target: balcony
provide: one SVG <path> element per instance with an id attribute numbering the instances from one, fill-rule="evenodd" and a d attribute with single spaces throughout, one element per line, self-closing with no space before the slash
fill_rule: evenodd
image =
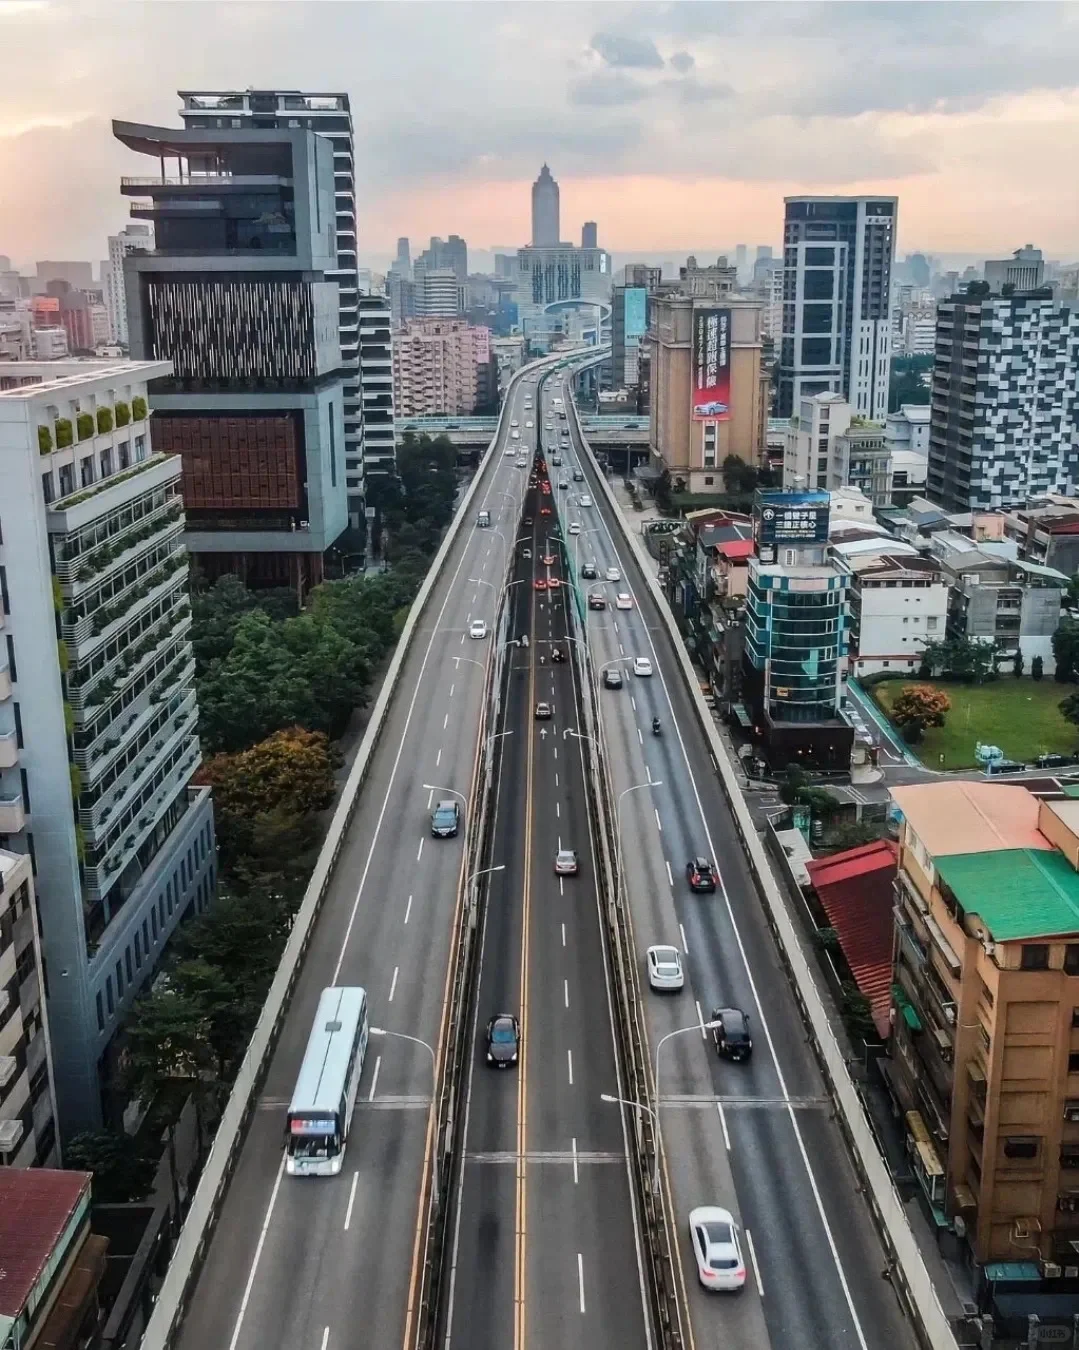
<path id="1" fill-rule="evenodd" d="M 23 798 L 21 794 L 0 795 L 0 834 L 17 834 L 24 829 L 26 821 Z"/>
<path id="2" fill-rule="evenodd" d="M 18 761 L 18 750 L 17 733 L 13 730 L 0 734 L 0 769 L 14 768 Z"/>
<path id="3" fill-rule="evenodd" d="M 5 665 L 0 668 L 0 702 L 2 702 L 10 697 L 12 692 L 12 688 L 8 666 Z"/>

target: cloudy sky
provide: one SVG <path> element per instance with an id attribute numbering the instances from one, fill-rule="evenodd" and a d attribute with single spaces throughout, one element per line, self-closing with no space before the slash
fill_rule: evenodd
<path id="1" fill-rule="evenodd" d="M 40 258 L 103 257 L 106 239 L 127 217 L 116 180 L 146 168 L 111 137 L 110 118 L 178 125 L 176 90 L 257 86 L 349 91 L 356 130 L 361 248 L 373 262 L 390 253 L 397 235 L 461 234 L 476 248 L 527 241 L 530 182 L 545 159 L 561 184 L 563 238 L 577 238 L 583 218 L 599 221 L 601 242 L 620 253 L 728 246 L 739 240 L 778 244 L 783 194 L 886 192 L 900 195 L 899 247 L 995 256 L 1031 240 L 1056 259 L 1079 257 L 1079 6 L 1068 3 L 674 3 L 420 2 L 140 0 L 0 0 L 0 250 L 22 265 Z"/>

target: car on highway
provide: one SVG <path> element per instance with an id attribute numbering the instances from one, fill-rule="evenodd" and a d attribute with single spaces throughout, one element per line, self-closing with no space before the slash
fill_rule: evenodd
<path id="1" fill-rule="evenodd" d="M 519 456 L 515 462 L 515 466 L 518 468 L 523 468 L 527 467 L 527 459 L 523 456 Z"/>
<path id="2" fill-rule="evenodd" d="M 655 991 L 672 991 L 681 990 L 684 986 L 684 975 L 681 954 L 677 948 L 669 945 L 653 945 L 648 948 L 646 954 L 647 975 L 649 986 Z"/>
<path id="3" fill-rule="evenodd" d="M 579 535 L 581 531 L 580 523 L 575 521 L 570 523 L 568 530 L 570 535 Z"/>
<path id="4" fill-rule="evenodd" d="M 455 837 L 458 833 L 460 820 L 460 807 L 458 802 L 453 799 L 438 801 L 431 817 L 431 832 L 434 837 L 441 838 Z"/>
<path id="5" fill-rule="evenodd" d="M 522 559 L 526 559 L 531 560 L 533 555 L 531 547 L 524 547 L 521 551 Z"/>
<path id="6" fill-rule="evenodd" d="M 728 1209 L 716 1206 L 704 1206 L 693 1209 L 689 1215 L 689 1228 L 700 1284 L 708 1290 L 737 1292 L 743 1289 L 746 1281 L 746 1269 L 733 1216 Z"/>
<path id="7" fill-rule="evenodd" d="M 585 494 L 578 497 L 578 504 L 580 508 L 587 509 L 591 508 L 593 504 L 592 499 L 589 495 Z"/>
<path id="8" fill-rule="evenodd" d="M 606 610 L 606 598 L 601 591 L 591 591 L 588 596 L 588 608 L 591 610 Z"/>
<path id="9" fill-rule="evenodd" d="M 540 510 L 540 516 L 549 516 L 552 514 L 551 507 L 548 505 L 543 505 Z"/>
<path id="10" fill-rule="evenodd" d="M 520 433 L 516 429 L 511 432 L 511 440 L 516 441 L 520 440 Z"/>
<path id="11" fill-rule="evenodd" d="M 534 715 L 536 720 L 550 720 L 553 715 L 552 705 L 544 701 L 536 702 Z"/>
<path id="12" fill-rule="evenodd" d="M 488 635 L 488 626 L 485 620 L 473 620 L 469 626 L 469 637 L 472 639 L 485 639 Z"/>
<path id="13" fill-rule="evenodd" d="M 563 663 L 566 659 L 565 651 L 559 646 L 556 645 L 552 647 L 551 656 L 552 663 Z"/>
<path id="14" fill-rule="evenodd" d="M 537 577 L 534 582 L 534 589 L 538 591 L 545 591 L 547 588 L 547 579 L 543 577 Z"/>
<path id="15" fill-rule="evenodd" d="M 653 668 L 649 657 L 638 656 L 633 659 L 633 672 L 636 677 L 651 677 L 653 673 Z"/>
<path id="16" fill-rule="evenodd" d="M 621 689 L 623 685 L 623 679 L 621 670 L 616 667 L 608 667 L 603 673 L 603 684 L 605 688 L 614 689 Z"/>
<path id="17" fill-rule="evenodd" d="M 503 1013 L 493 1016 L 488 1022 L 485 1035 L 486 1047 L 486 1062 L 497 1068 L 506 1068 L 517 1063 L 520 1049 L 520 1025 L 518 1019 L 511 1014 Z"/>
<path id="18" fill-rule="evenodd" d="M 619 568 L 612 566 L 608 566 L 605 571 L 605 580 L 609 582 L 617 582 L 621 580 L 621 574 Z"/>
<path id="19" fill-rule="evenodd" d="M 685 869 L 688 882 L 691 890 L 698 893 L 715 893 L 717 888 L 716 876 L 712 863 L 701 855 L 688 861 Z"/>
<path id="20" fill-rule="evenodd" d="M 712 1025 L 712 1037 L 718 1056 L 737 1062 L 747 1062 L 752 1056 L 752 1044 L 748 1015 L 740 1009 L 732 1008 L 717 1008 L 712 1011 L 710 1021 Z"/>
<path id="21" fill-rule="evenodd" d="M 578 468 L 574 468 L 572 476 L 574 482 L 584 482 L 584 473 Z"/>
<path id="22" fill-rule="evenodd" d="M 525 424 L 526 429 L 530 429 L 533 428 L 534 424 L 532 420 L 527 420 Z"/>
<path id="23" fill-rule="evenodd" d="M 503 452 L 504 456 L 513 456 L 516 452 L 516 448 L 511 444 L 506 446 Z"/>
<path id="24" fill-rule="evenodd" d="M 533 525 L 533 519 L 532 515 L 525 515 L 523 518 L 523 525 L 527 527 Z"/>
<path id="25" fill-rule="evenodd" d="M 549 566 L 553 565 L 556 560 L 554 555 L 550 553 L 545 553 L 541 559 L 544 565 Z"/>
<path id="26" fill-rule="evenodd" d="M 568 490 L 569 486 L 569 481 L 565 477 L 561 477 L 558 484 L 558 488 L 561 490 Z"/>
<path id="27" fill-rule="evenodd" d="M 560 454 L 554 453 L 551 458 L 552 464 L 557 467 L 560 467 L 562 463 L 562 458 Z"/>
<path id="28" fill-rule="evenodd" d="M 594 562 L 586 562 L 581 565 L 580 574 L 582 578 L 595 581 L 598 577 L 598 571 Z"/>
<path id="29" fill-rule="evenodd" d="M 631 596 L 627 593 L 623 592 L 619 592 L 616 596 L 615 604 L 617 609 L 622 610 L 631 610 L 633 606 Z"/>
<path id="30" fill-rule="evenodd" d="M 548 578 L 548 590 L 554 590 L 559 588 L 561 584 L 559 578 L 553 576 Z"/>
<path id="31" fill-rule="evenodd" d="M 515 420 L 511 420 L 511 428 L 518 428 L 519 424 L 518 420 L 514 419 Z"/>
<path id="32" fill-rule="evenodd" d="M 579 871 L 579 863 L 577 854 L 574 850 L 564 849 L 559 849 L 556 854 L 554 868 L 556 875 L 577 875 Z"/>

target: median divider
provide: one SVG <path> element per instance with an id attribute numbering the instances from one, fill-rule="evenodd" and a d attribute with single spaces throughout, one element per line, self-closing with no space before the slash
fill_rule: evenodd
<path id="1" fill-rule="evenodd" d="M 510 404 L 509 392 L 503 404 L 496 432 L 412 604 L 355 759 L 350 770 L 261 1013 L 228 1100 L 141 1342 L 141 1350 L 168 1350 L 181 1324 L 185 1306 L 204 1258 L 233 1171 L 240 1154 L 246 1130 L 318 917 L 385 725 L 407 656 L 412 648 L 420 622 L 462 529 L 472 529 L 471 510 L 497 454 L 503 419 Z M 513 378 L 514 385 L 525 374 L 547 367 L 551 360 L 523 368 Z"/>
<path id="2" fill-rule="evenodd" d="M 648 555 L 627 525 L 611 489 L 583 435 L 575 399 L 571 400 L 579 443 L 587 448 L 592 469 L 617 527 L 637 562 L 639 571 L 673 647 L 702 732 L 709 745 L 727 803 L 813 1045 L 824 1074 L 853 1159 L 860 1174 L 863 1190 L 889 1256 L 889 1275 L 904 1302 L 923 1344 L 934 1350 L 957 1350 L 957 1341 L 940 1302 L 888 1168 L 876 1144 L 873 1130 L 837 1039 L 807 959 L 704 698 L 681 635 L 653 573 Z"/>

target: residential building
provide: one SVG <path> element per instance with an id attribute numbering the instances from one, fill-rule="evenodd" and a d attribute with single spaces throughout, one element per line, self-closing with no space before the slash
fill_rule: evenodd
<path id="1" fill-rule="evenodd" d="M 648 330 L 650 305 L 649 292 L 645 287 L 623 285 L 614 287 L 611 294 L 612 334 L 611 378 L 613 388 L 636 389 L 639 383 L 640 349 Z"/>
<path id="2" fill-rule="evenodd" d="M 895 551 L 856 555 L 846 561 L 850 571 L 850 627 L 849 672 L 859 678 L 886 670 L 917 673 L 927 644 L 945 640 L 949 605 L 949 586 L 936 559 Z"/>
<path id="3" fill-rule="evenodd" d="M 1079 498 L 1050 495 L 1005 514 L 1005 537 L 1016 541 L 1020 558 L 1026 561 L 1043 564 L 1072 578 L 1079 570 Z"/>
<path id="4" fill-rule="evenodd" d="M 857 415 L 881 421 L 887 413 L 891 350 L 891 292 L 898 210 L 897 197 L 808 197 L 785 198 L 783 327 L 780 357 L 778 416 L 791 416 L 805 396 L 826 392 L 842 393 Z"/>
<path id="5" fill-rule="evenodd" d="M 342 356 L 335 169 L 339 154 L 330 138 L 303 127 L 173 129 L 114 122 L 114 135 L 130 149 L 158 161 L 158 176 L 123 180 L 123 192 L 135 196 L 131 213 L 155 224 L 155 250 L 125 258 L 131 354 L 172 361 L 173 374 L 152 389 L 157 446 L 181 456 L 189 549 L 207 578 L 234 572 L 252 586 L 289 586 L 300 593 L 322 580 L 324 556 L 349 523 L 344 450 L 346 386 L 356 388 L 355 363 Z"/>
<path id="6" fill-rule="evenodd" d="M 0 1344 L 7 1350 L 61 1350 L 98 1343 L 99 1317 L 98 1287 L 105 1273 L 108 1239 L 91 1232 L 91 1173 L 42 1168 L 19 1170 L 0 1167 L 0 1304 Z"/>
<path id="7" fill-rule="evenodd" d="M 367 478 L 394 473 L 396 460 L 395 449 L 392 348 L 392 314 L 386 294 L 374 292 L 360 295 L 358 305 L 360 336 L 359 355 L 362 380 L 364 441 L 364 465 Z M 350 522 L 356 526 L 364 509 L 364 498 L 357 493 L 362 483 L 348 480 Z"/>
<path id="8" fill-rule="evenodd" d="M 411 277 L 391 267 L 387 280 L 387 294 L 390 304 L 392 324 L 394 329 L 398 328 L 405 320 L 416 316 L 415 284 Z"/>
<path id="9" fill-rule="evenodd" d="M 841 394 L 826 392 L 802 398 L 790 419 L 786 434 L 783 464 L 783 484 L 786 491 L 814 488 L 830 490 L 841 486 L 847 481 L 838 457 L 837 441 L 848 429 L 854 415 L 851 406 Z"/>
<path id="10" fill-rule="evenodd" d="M 663 284 L 662 268 L 640 263 L 628 263 L 623 269 L 623 284 L 627 287 L 642 287 L 650 292 L 658 291 Z"/>
<path id="11" fill-rule="evenodd" d="M 531 243 L 533 248 L 556 248 L 561 244 L 560 227 L 560 200 L 558 184 L 551 174 L 548 165 L 544 163 L 538 177 L 532 185 L 532 226 Z"/>
<path id="12" fill-rule="evenodd" d="M 414 295 L 414 307 L 416 316 L 422 318 L 454 318 L 461 314 L 463 307 L 463 285 L 453 268 L 427 269 L 420 266 L 418 262 L 415 268 Z"/>
<path id="13" fill-rule="evenodd" d="M 897 879 L 893 1033 L 887 1073 L 899 1108 L 904 1112 L 912 1166 L 941 1222 L 961 1218 L 957 1231 L 975 1264 L 1023 1262 L 1024 1299 L 1008 1294 L 1011 1317 L 1039 1310 L 1036 1299 L 1052 1289 L 1074 1301 L 1079 1231 L 1079 1044 L 1074 980 L 1079 973 L 1079 804 L 1062 793 L 1038 797 L 1023 786 L 957 781 L 894 788 L 892 795 L 901 817 Z"/>
<path id="14" fill-rule="evenodd" d="M 887 414 L 885 421 L 885 439 L 892 454 L 902 451 L 912 452 L 927 460 L 929 451 L 930 411 L 929 405 L 912 405 L 904 404 L 897 410 Z"/>
<path id="15" fill-rule="evenodd" d="M 582 249 L 596 249 L 598 246 L 598 226 L 596 222 L 592 221 L 585 221 L 582 227 L 581 244 Z"/>
<path id="16" fill-rule="evenodd" d="M 485 376 L 481 369 L 491 362 L 490 335 L 486 328 L 473 328 L 462 320 L 417 319 L 407 321 L 400 332 L 395 335 L 392 347 L 393 389 L 396 416 L 403 418 L 430 415 L 470 415 L 481 401 Z"/>
<path id="17" fill-rule="evenodd" d="M 150 225 L 131 221 L 119 233 L 108 237 L 109 256 L 107 266 L 103 266 L 103 282 L 110 340 L 123 346 L 128 347 L 128 333 L 124 259 L 130 252 L 153 250 L 153 235 Z"/>
<path id="18" fill-rule="evenodd" d="M 148 415 L 148 384 L 171 374 L 168 362 L 80 361 L 6 364 L 0 396 L 0 594 L 4 611 L 0 669 L 0 849 L 33 857 L 43 956 L 48 968 L 48 1012 L 60 1129 L 65 1138 L 115 1117 L 116 1102 L 102 1096 L 114 1078 L 124 1015 L 149 980 L 180 918 L 208 907 L 215 885 L 214 829 L 209 789 L 187 787 L 200 761 L 180 459 L 160 451 Z"/>
<path id="19" fill-rule="evenodd" d="M 723 491 L 721 466 L 728 455 L 735 455 L 749 465 L 759 465 L 763 460 L 767 407 L 767 374 L 761 367 L 760 304 L 732 296 L 718 309 L 707 302 L 680 295 L 658 295 L 651 302 L 651 320 L 645 343 L 649 353 L 651 389 L 649 446 L 651 468 L 669 471 L 678 492 L 715 493 Z M 695 360 L 702 340 L 700 326 L 722 321 L 726 315 L 729 338 L 729 387 L 725 412 L 703 415 L 694 414 Z"/>
<path id="20" fill-rule="evenodd" d="M 60 1160 L 40 940 L 37 924 L 32 861 L 29 855 L 0 850 L 0 1168 L 56 1166 Z M 18 764 L 17 731 L 0 731 L 0 764 Z"/>
<path id="21" fill-rule="evenodd" d="M 35 331 L 30 310 L 25 301 L 13 299 L 0 299 L 0 361 L 24 361 L 32 358 L 35 353 Z"/>
<path id="22" fill-rule="evenodd" d="M 33 359 L 45 361 L 59 360 L 69 356 L 70 350 L 67 330 L 61 326 L 35 326 L 33 332 Z"/>
<path id="23" fill-rule="evenodd" d="M 932 385 L 928 483 L 928 496 L 951 511 L 1022 507 L 1030 499 L 1053 493 L 1073 494 L 1079 486 L 1079 391 L 1075 374 L 1079 366 L 1079 311 L 1056 303 L 1048 291 L 1018 292 L 971 300 L 960 294 L 939 305 L 936 354 Z"/>
<path id="24" fill-rule="evenodd" d="M 749 563 L 754 552 L 753 525 L 749 516 L 720 510 L 705 510 L 688 513 L 680 537 L 668 536 L 672 546 L 666 549 L 667 591 L 673 612 L 690 648 L 706 673 L 716 698 L 730 703 L 740 695 L 743 640 L 742 616 L 748 587 Z"/>
<path id="25" fill-rule="evenodd" d="M 700 299 L 721 300 L 736 291 L 738 287 L 738 267 L 729 265 L 726 256 L 720 256 L 715 264 L 700 266 L 695 256 L 689 255 L 685 266 L 679 268 L 680 291 L 686 295 Z"/>
<path id="26" fill-rule="evenodd" d="M 349 509 L 353 517 L 364 497 L 365 453 L 360 358 L 359 298 L 362 291 L 358 269 L 354 134 L 348 93 L 322 93 L 293 90 L 249 90 L 245 91 L 181 92 L 183 121 L 186 128 L 207 130 L 227 126 L 243 130 L 306 129 L 328 140 L 332 147 L 335 226 L 333 242 L 337 259 L 324 271 L 325 280 L 337 283 L 341 363 L 345 374 L 343 396 L 343 447 L 346 477 L 352 480 Z"/>
<path id="27" fill-rule="evenodd" d="M 466 241 L 457 235 L 451 235 L 445 241 L 438 237 L 431 237 L 429 247 L 413 262 L 413 275 L 418 279 L 421 271 L 449 270 L 453 271 L 460 286 L 464 286 L 468 274 Z"/>
<path id="28" fill-rule="evenodd" d="M 984 265 L 984 279 L 993 294 L 1001 294 L 1005 285 L 1019 291 L 1036 290 L 1042 286 L 1045 279 L 1042 251 L 1029 244 L 1014 251 L 1012 258 L 1000 260 L 987 260 Z"/>

